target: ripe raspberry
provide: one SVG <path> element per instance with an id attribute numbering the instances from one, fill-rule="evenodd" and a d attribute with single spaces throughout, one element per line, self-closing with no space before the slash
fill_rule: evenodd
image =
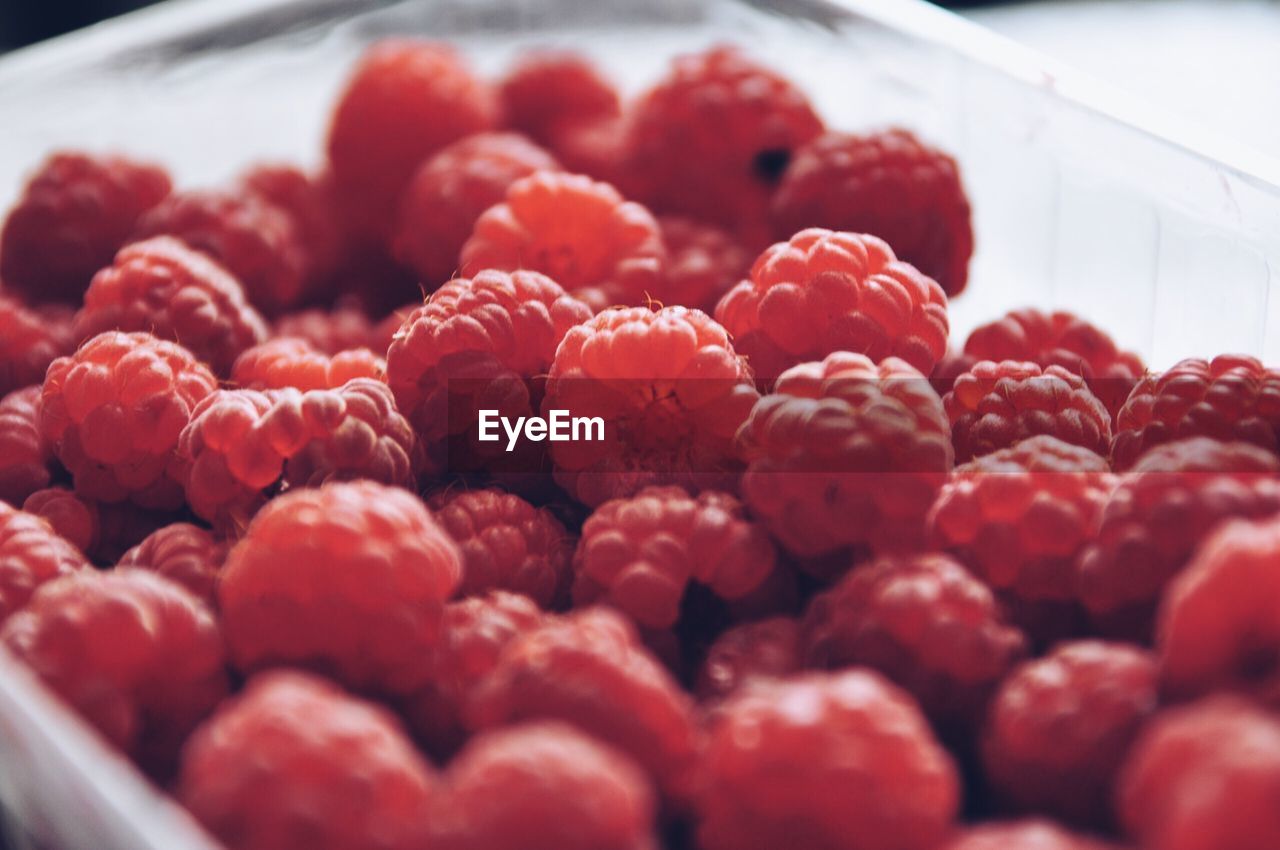
<path id="1" fill-rule="evenodd" d="M 1277 431 L 1280 427 L 1280 370 L 1266 368 L 1256 359 L 1244 356 L 1221 355 L 1210 361 L 1195 359 L 1183 360 L 1165 372 L 1149 374 L 1138 383 L 1117 416 L 1112 456 L 1115 469 L 1122 470 L 1130 468 L 1143 453 L 1158 444 L 1192 436 L 1207 436 L 1223 441 L 1242 441 L 1252 443 L 1275 453 L 1280 453 Z"/>
<path id="2" fill-rule="evenodd" d="M 520 721 L 545 718 L 565 721 L 626 753 L 642 766 L 671 800 L 686 800 L 696 759 L 697 741 L 691 702 L 663 667 L 645 650 L 627 621 L 606 609 L 585 608 L 516 637 L 506 646 L 489 676 L 473 694 L 469 707 L 469 725 L 478 730 Z"/>
<path id="3" fill-rule="evenodd" d="M 660 630 L 676 626 L 687 585 L 697 582 L 726 600 L 740 599 L 760 587 L 775 569 L 775 551 L 763 529 L 749 520 L 741 503 L 728 493 L 707 490 L 693 497 L 680 487 L 648 487 L 634 496 L 607 501 L 596 508 L 584 525 L 574 558 L 574 601 L 579 605 L 602 601 L 632 617 L 640 626 Z"/>
<path id="4" fill-rule="evenodd" d="M 382 381 L 386 371 L 385 361 L 367 348 L 356 348 L 337 352 L 331 355 L 322 352 L 303 339 L 291 337 L 277 337 L 246 350 L 236 359 L 231 371 L 232 383 L 251 389 L 280 389 L 291 387 L 302 391 L 340 388 L 349 381 L 358 378 Z"/>
<path id="5" fill-rule="evenodd" d="M 703 702 L 716 702 L 758 681 L 784 678 L 803 669 L 803 656 L 799 623 L 792 617 L 775 617 L 732 627 L 723 632 L 709 648 L 698 675 L 695 691 Z"/>
<path id="6" fill-rule="evenodd" d="M 588 58 L 572 51 L 552 50 L 534 50 L 519 57 L 500 83 L 499 92 L 505 126 L 524 134 L 542 144 L 548 144 L 564 127 L 614 118 L 622 114 L 619 94 Z"/>
<path id="7" fill-rule="evenodd" d="M 73 476 L 79 495 L 107 502 L 130 500 L 146 508 L 171 508 L 182 504 L 181 486 L 172 466 L 179 437 L 197 404 L 216 389 L 216 380 L 207 367 L 178 345 L 145 333 L 106 332 L 87 341 L 73 354 L 53 361 L 43 384 L 41 403 L 41 430 L 58 458 Z"/>
<path id="8" fill-rule="evenodd" d="M 291 165 L 279 164 L 259 164 L 241 175 L 238 186 L 243 193 L 255 195 L 287 214 L 292 220 L 303 253 L 308 288 L 314 290 L 327 289 L 344 256 L 346 245 L 331 178 L 327 175 L 313 176 Z"/>
<path id="9" fill-rule="evenodd" d="M 5 329 L 0 338 L 0 394 L 6 394 L 42 381 L 49 365 L 54 359 L 74 350 L 76 338 L 69 317 L 50 307 L 31 308 L 0 292 L 0 325 Z"/>
<path id="10" fill-rule="evenodd" d="M 803 230 L 786 242 L 775 243 L 756 260 L 749 279 L 739 283 L 720 301 L 715 313 L 762 382 L 774 381 L 786 368 L 839 351 L 859 352 L 878 362 L 890 356 L 900 358 L 928 376 L 945 352 L 948 331 L 947 300 L 939 286 L 909 265 L 897 261 L 890 246 L 875 237 L 816 229 Z"/>
<path id="11" fill-rule="evenodd" d="M 272 337 L 291 337 L 303 339 L 314 349 L 330 356 L 353 349 L 368 348 L 376 352 L 385 352 L 389 339 L 389 334 L 384 341 L 370 317 L 355 304 L 344 301 L 339 303 L 331 310 L 313 308 L 284 315 L 273 324 Z"/>
<path id="12" fill-rule="evenodd" d="M 390 391 L 380 382 L 358 377 L 336 389 L 301 392 L 291 388 L 261 392 L 250 390 L 220 390 L 196 407 L 178 445 L 179 465 L 189 506 L 198 515 L 220 527 L 240 528 L 276 487 L 316 486 L 326 481 L 362 478 L 394 485 L 409 485 L 413 482 L 415 445 L 411 427 L 396 410 Z"/>
<path id="13" fill-rule="evenodd" d="M 181 585 L 212 608 L 217 607 L 216 586 L 231 544 L 205 529 L 186 522 L 178 522 L 163 527 L 150 534 L 141 542 L 127 551 L 119 561 L 119 567 L 134 567 L 152 571 Z"/>
<path id="14" fill-rule="evenodd" d="M 211 833 L 234 850 L 416 850 L 425 846 L 427 816 L 439 793 L 435 773 L 415 751 L 396 720 L 383 709 L 350 696 L 322 679 L 290 671 L 263 674 L 252 679 L 242 693 L 227 702 L 194 733 L 184 752 L 175 796 Z"/>
<path id="15" fill-rule="evenodd" d="M 517 495 L 491 488 L 442 493 L 428 502 L 436 518 L 458 545 L 463 559 L 463 572 L 458 594 L 465 597 L 493 591 L 512 591 L 525 595 L 542 607 L 552 607 L 566 599 L 572 575 L 573 539 L 560 521 L 548 509 L 536 507 Z"/>
<path id="16" fill-rule="evenodd" d="M 90 567 L 82 553 L 65 539 L 57 534 L 47 522 L 37 516 L 0 503 L 0 624 L 25 606 L 34 591 L 47 581 Z"/>
<path id="17" fill-rule="evenodd" d="M 1280 511 L 1279 459 L 1274 454 L 1245 442 L 1224 443 L 1204 436 L 1164 444 L 1146 452 L 1114 490 L 1106 506 L 1097 536 L 1081 553 L 1077 568 L 1077 584 L 1080 598 L 1088 608 L 1095 624 L 1111 634 L 1149 643 L 1157 605 L 1169 581 L 1181 572 L 1202 540 L 1228 518 L 1260 518 Z"/>
<path id="18" fill-rule="evenodd" d="M 668 75 L 643 96 L 633 109 L 629 135 L 630 167 L 647 185 L 647 196 L 660 211 L 687 215 L 751 234 L 757 240 L 766 233 L 769 200 L 795 152 L 823 131 L 823 124 L 801 90 L 779 75 L 747 58 L 735 48 L 720 46 L 704 52 L 676 58 Z"/>
<path id="19" fill-rule="evenodd" d="M 1162 712 L 1135 744 L 1119 779 L 1118 805 L 1129 834 L 1145 848 L 1159 850 L 1270 850 L 1280 845 L 1280 811 L 1274 803 L 1280 793 L 1280 725 L 1274 716 L 1243 700 L 1220 696 L 1194 705 Z"/>
<path id="20" fill-rule="evenodd" d="M 553 127 L 546 146 L 567 171 L 589 176 L 596 180 L 611 184 L 629 197 L 643 194 L 643 182 L 631 168 L 628 159 L 630 117 L 629 113 L 619 116 L 602 116 L 592 119 L 562 122 Z"/>
<path id="21" fill-rule="evenodd" d="M 827 132 L 800 148 L 782 178 L 771 208 L 776 237 L 784 238 L 803 229 L 817 227 L 871 234 L 889 243 L 902 260 L 938 282 L 949 298 L 965 290 L 973 242 L 970 206 L 954 158 L 920 141 L 910 132 L 897 128 L 865 135 Z"/>
<path id="22" fill-rule="evenodd" d="M 531 269 L 544 273 L 596 310 L 618 304 L 630 306 L 643 303 L 646 295 L 658 292 L 662 286 L 666 253 L 658 224 L 646 207 L 624 199 L 613 186 L 579 175 L 543 171 L 514 182 L 508 190 L 504 201 L 481 214 L 460 253 L 459 264 L 463 274 L 475 274 L 485 269 Z"/>
<path id="23" fill-rule="evenodd" d="M 334 110 L 327 142 L 328 161 L 347 225 L 364 236 L 380 238 L 389 233 L 402 192 L 420 163 L 455 140 L 494 127 L 498 109 L 494 92 L 472 74 L 459 53 L 444 44 L 407 39 L 387 39 L 371 45 L 360 60 Z"/>
<path id="24" fill-rule="evenodd" d="M 835 587 L 813 599 L 803 620 L 806 666 L 831 669 L 857 666 L 875 669 L 914 696 L 923 710 L 945 737 L 958 741 L 969 738 L 982 719 L 989 698 L 1009 669 L 1027 653 L 1026 638 L 1016 629 L 1008 625 L 992 593 L 954 560 L 940 553 L 884 558 L 852 570 Z"/>
<path id="25" fill-rule="evenodd" d="M 785 548 L 802 557 L 829 555 L 850 547 L 870 546 L 879 552 L 918 549 L 924 538 L 924 518 L 953 463 L 947 426 L 940 401 L 923 375 L 901 360 L 889 358 L 877 365 L 861 354 L 835 352 L 821 362 L 802 364 L 786 371 L 777 382 L 774 393 L 760 399 L 737 437 L 749 465 L 741 484 L 746 503 Z"/>
<path id="26" fill-rule="evenodd" d="M 394 234 L 394 253 L 399 260 L 416 271 L 424 283 L 433 288 L 452 277 L 459 267 L 459 254 L 482 213 L 503 201 L 512 183 L 540 171 L 558 171 L 561 167 L 547 151 L 522 136 L 511 133 L 485 133 L 466 137 L 450 145 L 425 161 L 412 176 L 401 201 Z"/>
<path id="27" fill-rule="evenodd" d="M 669 255 L 666 271 L 666 280 L 660 292 L 661 297 L 673 303 L 695 307 L 711 314 L 721 297 L 748 273 L 752 260 L 745 247 L 729 233 L 714 226 L 677 216 L 660 216 L 658 220 Z"/>
<path id="28" fill-rule="evenodd" d="M 943 401 L 950 422 L 957 462 L 963 462 L 1008 447 L 1033 436 L 1048 435 L 1106 456 L 1110 444 L 1111 418 L 1105 407 L 1089 390 L 1083 378 L 1060 366 L 1052 365 L 1043 368 L 1031 362 L 1003 361 L 980 361 L 958 377 Z"/>
<path id="29" fill-rule="evenodd" d="M 242 539 L 228 555 L 218 590 L 224 628 L 232 659 L 241 671 L 279 664 L 307 665 L 329 673 L 352 688 L 401 693 L 422 686 L 431 675 L 422 661 L 439 638 L 443 604 L 458 584 L 462 566 L 457 548 L 414 494 L 366 480 L 297 490 L 274 499 L 255 518 Z"/>
<path id="30" fill-rule="evenodd" d="M 780 847 L 803 847 L 807 850 L 932 850 L 944 836 L 958 807 L 959 784 L 954 766 L 909 697 L 872 672 L 858 670 L 835 674 L 811 674 L 747 688 L 728 700 L 712 718 L 704 760 L 705 786 L 697 805 L 699 846 L 705 850 L 774 850 Z"/>
<path id="31" fill-rule="evenodd" d="M 93 274 L 110 263 L 117 250 L 127 241 L 139 216 L 162 200 L 171 191 L 170 179 L 162 167 L 115 156 L 104 156 L 73 152 L 58 152 L 50 156 L 34 173 L 0 231 L 0 275 L 7 288 L 35 301 L 57 301 L 77 305 Z"/>
<path id="32" fill-rule="evenodd" d="M 40 430 L 39 411 L 41 388 L 37 385 L 14 391 L 0 398 L 0 501 L 15 507 L 20 506 L 30 494 L 48 486 L 52 478 L 52 453 Z"/>
<path id="33" fill-rule="evenodd" d="M 124 552 L 141 542 L 147 535 L 174 519 L 171 513 L 144 510 L 130 503 L 111 504 L 95 502 L 65 488 L 54 487 L 34 492 L 23 504 L 23 510 L 45 519 L 56 533 L 73 544 L 93 563 L 105 566 L 115 565 Z"/>
<path id="34" fill-rule="evenodd" d="M 295 222 L 289 214 L 255 194 L 218 191 L 187 191 L 171 195 L 140 218 L 133 239 L 165 235 L 176 237 L 193 249 L 207 255 L 224 267 L 237 279 L 250 303 L 264 314 L 271 315 L 299 302 L 306 294 L 306 255 Z"/>
<path id="35" fill-rule="evenodd" d="M 1042 366 L 1058 365 L 1084 378 L 1090 389 L 1114 417 L 1146 369 L 1138 354 L 1120 350 L 1108 334 L 1082 318 L 1065 311 L 1049 313 L 1030 308 L 1010 312 L 1000 319 L 975 328 L 965 343 L 964 354 L 972 360 L 967 366 L 980 360 L 1002 361 L 1006 360 L 1029 361 Z"/>
<path id="36" fill-rule="evenodd" d="M 265 340 L 268 330 L 262 318 L 245 300 L 240 284 L 217 264 L 169 236 L 129 244 L 118 253 L 114 262 L 96 274 L 85 295 L 83 308 L 77 313 L 74 326 L 76 339 L 84 339 L 109 330 L 146 331 L 158 337 L 180 343 L 220 375 L 227 375 L 235 358 L 247 348 Z"/>
<path id="37" fill-rule="evenodd" d="M 1025 820 L 1005 823 L 986 823 L 967 828 L 939 848 L 939 850 L 1120 850 L 1115 845 L 1088 837 L 1068 832 L 1052 822 L 1044 820 Z"/>
<path id="38" fill-rule="evenodd" d="M 169 776 L 186 735 L 227 695 L 228 685 L 222 639 L 211 611 L 177 584 L 145 571 L 122 569 L 104 573 L 81 569 L 40 586 L 24 609 L 9 618 L 0 632 L 0 642 L 110 741 L 158 779 Z"/>
<path id="39" fill-rule="evenodd" d="M 477 737 L 450 765 L 446 778 L 448 792 L 434 828 L 433 850 L 657 850 L 658 845 L 653 833 L 655 803 L 649 781 L 629 757 L 559 722 L 540 722 L 487 732 Z"/>
<path id="40" fill-rule="evenodd" d="M 1024 664 L 1005 680 L 992 704 L 983 741 L 983 757 L 987 779 L 1004 805 L 1014 810 L 1047 814 L 1077 825 L 1105 831 L 1112 825 L 1112 792 L 1115 776 L 1130 745 L 1158 706 L 1156 661 L 1150 653 L 1127 644 L 1081 641 L 1058 644 L 1048 656 Z"/>
<path id="41" fill-rule="evenodd" d="M 72 544 L 79 552 L 89 555 L 95 551 L 100 533 L 99 518 L 95 504 L 79 497 L 71 490 L 61 487 L 51 487 L 34 492 L 23 502 L 22 511 L 44 519 L 56 534 Z"/>
<path id="42" fill-rule="evenodd" d="M 608 309 L 568 331 L 556 352 L 547 381 L 542 410 L 566 409 L 575 417 L 598 417 L 604 421 L 603 440 L 558 442 L 550 445 L 556 481 L 581 503 L 592 505 L 637 492 L 647 485 L 675 483 L 694 487 L 731 488 L 738 464 L 732 439 L 757 398 L 749 369 L 735 351 L 724 329 L 703 312 L 674 306 L 656 310 L 638 307 Z"/>

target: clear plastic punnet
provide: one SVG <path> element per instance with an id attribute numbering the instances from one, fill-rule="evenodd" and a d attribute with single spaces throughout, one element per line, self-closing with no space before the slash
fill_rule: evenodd
<path id="1" fill-rule="evenodd" d="M 953 333 L 960 339 L 976 324 L 1023 305 L 1069 309 L 1091 320 L 1160 369 L 1185 356 L 1235 351 L 1280 361 L 1280 163 L 1162 114 L 918 0 L 381 0 L 175 0 L 0 59 L 0 207 L 14 199 L 26 175 L 53 148 L 68 147 L 120 151 L 160 159 L 187 186 L 217 184 L 263 158 L 313 164 L 320 160 L 330 105 L 354 59 L 369 42 L 388 35 L 424 36 L 455 41 L 481 70 L 494 71 L 527 46 L 568 46 L 593 56 L 625 90 L 633 92 L 655 79 L 671 56 L 719 42 L 735 42 L 803 85 L 830 126 L 850 130 L 901 124 L 956 155 L 973 204 L 977 241 L 968 290 L 951 304 Z M 181 850 L 214 846 L 187 817 L 0 651 L 0 802 L 9 818 L 36 846 L 114 850 Z"/>

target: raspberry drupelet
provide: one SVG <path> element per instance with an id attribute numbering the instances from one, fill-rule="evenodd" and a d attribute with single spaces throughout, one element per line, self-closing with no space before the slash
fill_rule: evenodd
<path id="1" fill-rule="evenodd" d="M 462 275 L 474 275 L 485 269 L 529 269 L 544 273 L 596 310 L 613 305 L 634 306 L 661 292 L 667 254 L 656 219 L 643 205 L 624 199 L 614 187 L 582 175 L 542 171 L 511 184 L 502 202 L 482 212 L 459 254 L 459 265 Z"/>
<path id="2" fill-rule="evenodd" d="M 939 850 L 1122 850 L 1118 846 L 1093 837 L 1069 832 L 1051 821 L 1038 819 L 1009 822 L 989 822 L 969 827 L 961 831 L 949 841 L 939 846 Z"/>
<path id="3" fill-rule="evenodd" d="M 89 567 L 89 563 L 75 546 L 55 532 L 47 522 L 38 516 L 0 503 L 0 624 L 25 606 L 33 592 L 44 583 Z"/>
<path id="4" fill-rule="evenodd" d="M 680 216 L 659 216 L 658 221 L 668 252 L 665 281 L 661 295 L 670 302 L 698 308 L 712 314 L 720 298 L 749 272 L 753 259 L 742 244 L 730 233 L 715 226 Z"/>
<path id="5" fill-rule="evenodd" d="M 574 417 L 600 418 L 604 423 L 602 439 L 557 442 L 549 445 L 557 482 L 579 501 L 592 507 L 609 499 L 634 494 L 647 485 L 678 484 L 691 488 L 731 489 L 739 466 L 733 438 L 758 396 L 746 362 L 737 355 L 726 331 L 703 312 L 682 307 L 609 309 L 570 329 L 557 350 L 547 380 L 542 411 L 564 409 Z"/>
<path id="6" fill-rule="evenodd" d="M 217 590 L 230 657 L 241 672 L 275 665 L 307 666 L 326 673 L 353 689 L 393 694 L 406 693 L 431 680 L 426 656 L 439 641 L 444 603 L 455 589 L 462 570 L 457 547 L 414 494 L 367 480 L 295 490 L 271 501 L 256 517 L 227 558 Z"/>
<path id="7" fill-rule="evenodd" d="M 192 736 L 184 750 L 175 796 L 211 834 L 235 850 L 420 850 L 428 845 L 429 814 L 440 794 L 438 776 L 416 751 L 395 718 L 382 708 L 349 695 L 324 679 L 293 671 L 264 673 L 251 679 L 244 691 L 223 704 Z"/>
<path id="8" fill-rule="evenodd" d="M 759 680 L 780 679 L 800 671 L 804 665 L 800 624 L 795 618 L 780 616 L 733 626 L 720 634 L 709 648 L 698 673 L 694 691 L 705 704 L 713 704 Z"/>
<path id="9" fill-rule="evenodd" d="M 40 385 L 35 385 L 11 392 L 0 398 L 0 501 L 18 508 L 29 495 L 48 486 L 53 478 L 53 459 L 51 450 L 40 429 Z"/>
<path id="10" fill-rule="evenodd" d="M 212 608 L 217 608 L 216 586 L 232 542 L 192 523 L 176 522 L 165 526 L 153 532 L 121 557 L 117 566 L 149 570 L 181 585 Z"/>
<path id="11" fill-rule="evenodd" d="M 959 785 L 956 770 L 910 697 L 873 672 L 859 670 L 833 674 L 817 673 L 747 687 L 724 703 L 711 719 L 703 762 L 704 782 L 696 806 L 699 847 L 705 850 L 774 850 L 781 847 L 803 847 L 807 850 L 933 850 L 945 836 L 958 807 Z"/>
<path id="12" fill-rule="evenodd" d="M 87 341 L 73 354 L 54 361 L 47 372 L 41 395 L 41 430 L 59 460 L 73 476 L 78 494 L 108 503 L 129 500 L 148 508 L 174 508 L 182 503 L 182 491 L 174 461 L 179 437 L 199 402 L 216 390 L 217 380 L 207 367 L 181 346 L 145 333 L 106 332 Z"/>
<path id="13" fill-rule="evenodd" d="M 616 118 L 622 113 L 618 92 L 587 57 L 568 50 L 532 50 L 519 57 L 501 80 L 499 91 L 505 126 L 543 144 L 550 144 L 566 127 Z"/>
<path id="14" fill-rule="evenodd" d="M 803 229 L 817 227 L 871 234 L 891 244 L 899 257 L 939 283 L 949 298 L 964 291 L 974 242 L 970 206 L 954 158 L 922 142 L 907 130 L 895 128 L 865 135 L 827 132 L 800 148 L 787 168 L 774 197 L 771 210 L 776 236 L 784 238 Z"/>
<path id="15" fill-rule="evenodd" d="M 6 394 L 42 381 L 49 365 L 53 360 L 74 350 L 76 338 L 71 319 L 71 313 L 58 305 L 28 307 L 15 298 L 0 291 L 0 325 L 5 329 L 0 338 L 0 394 Z"/>
<path id="16" fill-rule="evenodd" d="M 347 300 L 341 300 L 330 310 L 312 308 L 283 315 L 273 325 L 271 337 L 292 337 L 304 340 L 314 349 L 330 356 L 353 349 L 368 348 L 376 352 L 385 352 L 389 339 L 385 340 L 376 330 L 377 324 L 357 305 Z"/>
<path id="17" fill-rule="evenodd" d="M 94 273 L 110 263 L 117 250 L 127 242 L 140 215 L 160 202 L 171 190 L 170 178 L 162 167 L 117 156 L 66 151 L 53 153 L 33 174 L 16 205 L 11 209 L 0 233 L 0 276 L 8 289 L 34 301 L 56 301 L 77 306 Z"/>
<path id="18" fill-rule="evenodd" d="M 56 534 L 72 544 L 80 552 L 90 557 L 95 551 L 100 537 L 100 521 L 96 504 L 77 496 L 73 491 L 63 487 L 51 487 L 33 492 L 22 505 L 22 511 L 39 517 L 49 524 Z"/>
<path id="19" fill-rule="evenodd" d="M 383 380 L 386 372 L 385 360 L 366 347 L 344 350 L 329 354 L 316 349 L 307 341 L 296 337 L 278 336 L 244 351 L 236 360 L 231 369 L 231 382 L 238 386 L 258 390 L 293 388 L 300 390 L 336 389 L 356 378 Z"/>

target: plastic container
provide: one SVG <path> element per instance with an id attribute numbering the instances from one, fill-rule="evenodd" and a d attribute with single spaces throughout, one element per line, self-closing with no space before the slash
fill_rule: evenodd
<path id="1" fill-rule="evenodd" d="M 374 3 L 355 0 L 178 0 L 0 60 L 0 204 L 8 204 L 28 172 L 55 146 L 117 149 L 166 161 L 184 185 L 222 182 L 257 158 L 318 162 L 330 105 L 352 61 L 369 41 L 390 34 L 421 35 L 458 41 L 481 69 L 496 70 L 515 52 L 529 45 L 567 45 L 591 54 L 629 91 L 654 79 L 670 56 L 720 41 L 737 42 L 804 85 L 831 126 L 848 130 L 901 123 L 957 154 L 975 210 L 978 243 L 968 292 L 952 304 L 953 328 L 960 339 L 973 325 L 1025 304 L 1073 309 L 1099 323 L 1158 368 L 1188 355 L 1237 350 L 1280 361 L 1280 165 L 1280 163 L 1173 122 L 989 33 L 916 0 L 662 0 L 641 4 L 626 0 L 406 0 Z M 184 814 L 145 783 L 0 652 L 0 798 L 10 817 L 41 846 L 109 850 L 179 850 L 212 846 Z"/>

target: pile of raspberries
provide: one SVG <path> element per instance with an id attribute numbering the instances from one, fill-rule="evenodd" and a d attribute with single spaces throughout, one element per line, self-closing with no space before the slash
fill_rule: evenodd
<path id="1" fill-rule="evenodd" d="M 970 209 L 955 160 L 903 129 L 853 133 L 828 129 L 799 88 L 733 47 L 678 58 L 649 90 L 627 100 L 581 55 L 529 52 L 498 81 L 481 78 L 446 44 L 392 39 L 368 48 L 336 101 L 320 170 L 261 163 L 219 188 L 175 188 L 163 166 L 119 156 L 60 151 L 36 168 L 0 231 L 0 644 L 230 850 L 1277 850 L 1280 842 L 1280 373 L 1245 355 L 1185 360 L 1158 374 L 1082 316 L 1025 308 L 952 339 L 947 302 L 965 292 L 973 243 Z M 564 408 L 603 420 L 603 439 L 505 445 L 478 440 L 477 415 L 488 408 L 516 418 Z"/>

